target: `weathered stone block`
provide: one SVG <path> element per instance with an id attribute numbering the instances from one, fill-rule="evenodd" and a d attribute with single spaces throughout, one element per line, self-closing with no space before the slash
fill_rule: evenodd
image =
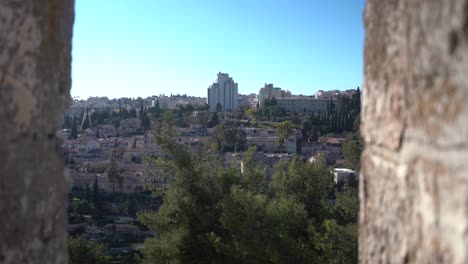
<path id="1" fill-rule="evenodd" d="M 363 92 L 362 120 L 361 129 L 366 145 L 362 160 L 362 172 L 360 186 L 360 263 L 466 263 L 468 244 L 468 94 L 468 0 L 443 1 L 435 0 L 367 0 L 365 14 L 366 38 L 365 57 L 365 80 Z"/>
<path id="2" fill-rule="evenodd" d="M 74 15 L 74 0 L 5 0 L 0 2 L 0 120 L 2 140 L 0 148 L 0 263 L 67 263 L 66 240 L 66 224 L 67 190 L 63 174 L 64 170 L 63 161 L 59 142 L 55 135 L 70 97 L 71 75 L 71 44 Z"/>

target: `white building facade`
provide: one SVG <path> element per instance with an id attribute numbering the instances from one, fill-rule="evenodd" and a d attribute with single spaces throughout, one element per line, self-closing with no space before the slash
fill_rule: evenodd
<path id="1" fill-rule="evenodd" d="M 291 92 L 282 90 L 281 88 L 277 87 L 273 87 L 273 84 L 267 84 L 265 83 L 264 87 L 260 89 L 258 96 L 258 100 L 261 107 L 262 104 L 265 100 L 275 98 L 275 99 L 284 98 L 291 98 Z"/>
<path id="2" fill-rule="evenodd" d="M 209 112 L 215 112 L 218 103 L 222 106 L 221 111 L 225 112 L 233 111 L 238 108 L 238 84 L 234 82 L 232 78 L 228 74 L 219 72 L 216 80 L 213 84 L 209 86 L 207 99 L 209 107 Z"/>
<path id="3" fill-rule="evenodd" d="M 325 99 L 305 98 L 280 98 L 276 100 L 278 105 L 283 108 L 288 112 L 323 112 L 327 111 L 329 100 Z"/>

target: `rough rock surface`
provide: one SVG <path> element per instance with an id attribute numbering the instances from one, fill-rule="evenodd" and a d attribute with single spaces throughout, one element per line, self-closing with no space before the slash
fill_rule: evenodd
<path id="1" fill-rule="evenodd" d="M 363 92 L 362 119 L 361 129 L 366 145 L 362 158 L 362 172 L 360 184 L 360 245 L 359 254 L 361 263 L 466 263 L 468 254 L 468 0 L 367 0 L 364 18 L 366 30 L 365 51 L 365 80 Z"/>
<path id="2" fill-rule="evenodd" d="M 63 159 L 59 142 L 55 135 L 70 97 L 71 75 L 71 44 L 74 15 L 74 0 L 1 0 L 0 5 L 0 132 L 1 137 L 0 150 L 0 263 L 67 263 L 66 238 L 66 212 L 67 190 L 64 174 Z"/>

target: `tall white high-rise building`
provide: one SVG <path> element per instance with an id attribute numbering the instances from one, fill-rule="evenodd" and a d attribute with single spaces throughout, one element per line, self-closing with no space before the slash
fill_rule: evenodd
<path id="1" fill-rule="evenodd" d="M 208 94 L 207 98 L 210 112 L 215 112 L 218 102 L 221 106 L 221 111 L 235 111 L 238 107 L 238 84 L 234 82 L 232 78 L 226 73 L 218 72 L 216 81 L 208 87 Z"/>

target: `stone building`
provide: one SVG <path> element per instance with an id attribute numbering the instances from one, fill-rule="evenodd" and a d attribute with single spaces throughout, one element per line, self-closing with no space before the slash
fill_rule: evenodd
<path id="1" fill-rule="evenodd" d="M 288 112 L 323 112 L 327 111 L 329 100 L 325 99 L 305 98 L 280 98 L 276 100 L 278 105 L 283 108 Z"/>
<path id="2" fill-rule="evenodd" d="M 291 98 L 291 92 L 282 90 L 282 89 L 278 87 L 274 87 L 273 84 L 267 84 L 265 83 L 264 87 L 263 87 L 259 90 L 258 99 L 258 100 L 260 107 L 265 100 L 275 98 L 275 99 L 284 98 Z"/>
<path id="3" fill-rule="evenodd" d="M 270 153 L 281 152 L 291 153 L 293 154 L 297 153 L 297 147 L 298 143 L 297 136 L 293 135 L 294 136 L 289 136 L 283 144 L 282 148 L 280 148 L 279 140 L 278 136 L 257 136 L 253 137 L 249 136 L 246 137 L 246 146 L 256 146 L 258 150 Z"/>
<path id="4" fill-rule="evenodd" d="M 331 99 L 336 97 L 341 94 L 341 91 L 337 90 L 327 90 L 329 91 L 322 90 L 318 90 L 315 94 L 315 98 L 320 99 Z"/>

